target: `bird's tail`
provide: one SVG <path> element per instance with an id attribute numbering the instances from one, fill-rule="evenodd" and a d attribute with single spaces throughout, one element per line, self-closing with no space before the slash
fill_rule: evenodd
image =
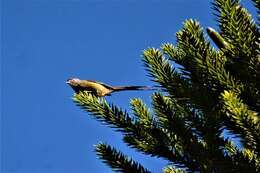
<path id="1" fill-rule="evenodd" d="M 114 86 L 113 89 L 114 91 L 118 91 L 131 90 L 156 90 L 156 88 L 147 86 Z"/>

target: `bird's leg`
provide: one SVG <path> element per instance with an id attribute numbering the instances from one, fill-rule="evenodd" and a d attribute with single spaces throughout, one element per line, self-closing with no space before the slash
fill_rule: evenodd
<path id="1" fill-rule="evenodd" d="M 84 92 L 82 93 L 94 95 L 96 94 L 92 91 L 86 90 L 85 90 L 81 92 Z M 78 91 L 78 93 L 79 93 L 79 92 Z"/>

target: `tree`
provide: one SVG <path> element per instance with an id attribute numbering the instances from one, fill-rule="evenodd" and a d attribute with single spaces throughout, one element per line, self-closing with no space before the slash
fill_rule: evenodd
<path id="1" fill-rule="evenodd" d="M 219 32 L 211 28 L 207 28 L 208 38 L 197 20 L 186 20 L 183 27 L 176 35 L 177 39 L 176 45 L 168 43 L 162 45 L 161 49 L 150 48 L 143 52 L 143 61 L 152 81 L 157 83 L 162 92 L 157 92 L 152 95 L 152 111 L 139 99 L 132 99 L 131 105 L 134 115 L 130 114 L 113 104 L 108 104 L 104 98 L 98 98 L 93 95 L 83 92 L 74 95 L 74 100 L 76 104 L 91 114 L 98 120 L 106 123 L 111 127 L 121 132 L 124 136 L 123 140 L 128 146 L 153 157 L 159 157 L 169 161 L 169 165 L 164 168 L 164 173 L 190 172 L 260 172 L 260 121 L 259 117 L 260 107 L 260 58 L 259 15 L 256 23 L 247 10 L 241 6 L 238 0 L 215 0 L 212 4 L 219 27 Z M 121 172 L 137 172 L 146 173 L 150 172 L 141 165 L 114 148 L 104 143 L 96 145 L 96 152 L 101 159 L 114 170 Z M 260 0 L 252 0 L 260 15 Z M 212 46 L 210 38 L 216 46 Z"/>

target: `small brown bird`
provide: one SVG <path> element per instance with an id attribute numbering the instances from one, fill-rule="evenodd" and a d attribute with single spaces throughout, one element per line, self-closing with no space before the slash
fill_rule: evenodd
<path id="1" fill-rule="evenodd" d="M 153 90 L 153 88 L 145 86 L 110 86 L 106 84 L 99 82 L 91 80 L 81 80 L 77 78 L 67 79 L 66 83 L 70 85 L 75 92 L 77 93 L 80 91 L 86 91 L 90 92 L 96 96 L 100 97 L 109 96 L 113 92 L 128 90 Z"/>

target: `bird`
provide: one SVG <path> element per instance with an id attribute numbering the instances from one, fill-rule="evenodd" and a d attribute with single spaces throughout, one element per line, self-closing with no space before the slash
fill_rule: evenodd
<path id="1" fill-rule="evenodd" d="M 81 91 L 85 91 L 89 92 L 94 95 L 98 97 L 110 96 L 111 94 L 111 93 L 120 91 L 133 90 L 153 90 L 153 88 L 152 87 L 144 86 L 111 86 L 104 83 L 92 80 L 82 80 L 78 78 L 71 78 L 67 80 L 66 83 L 71 86 L 72 89 L 77 93 L 78 93 Z"/>

